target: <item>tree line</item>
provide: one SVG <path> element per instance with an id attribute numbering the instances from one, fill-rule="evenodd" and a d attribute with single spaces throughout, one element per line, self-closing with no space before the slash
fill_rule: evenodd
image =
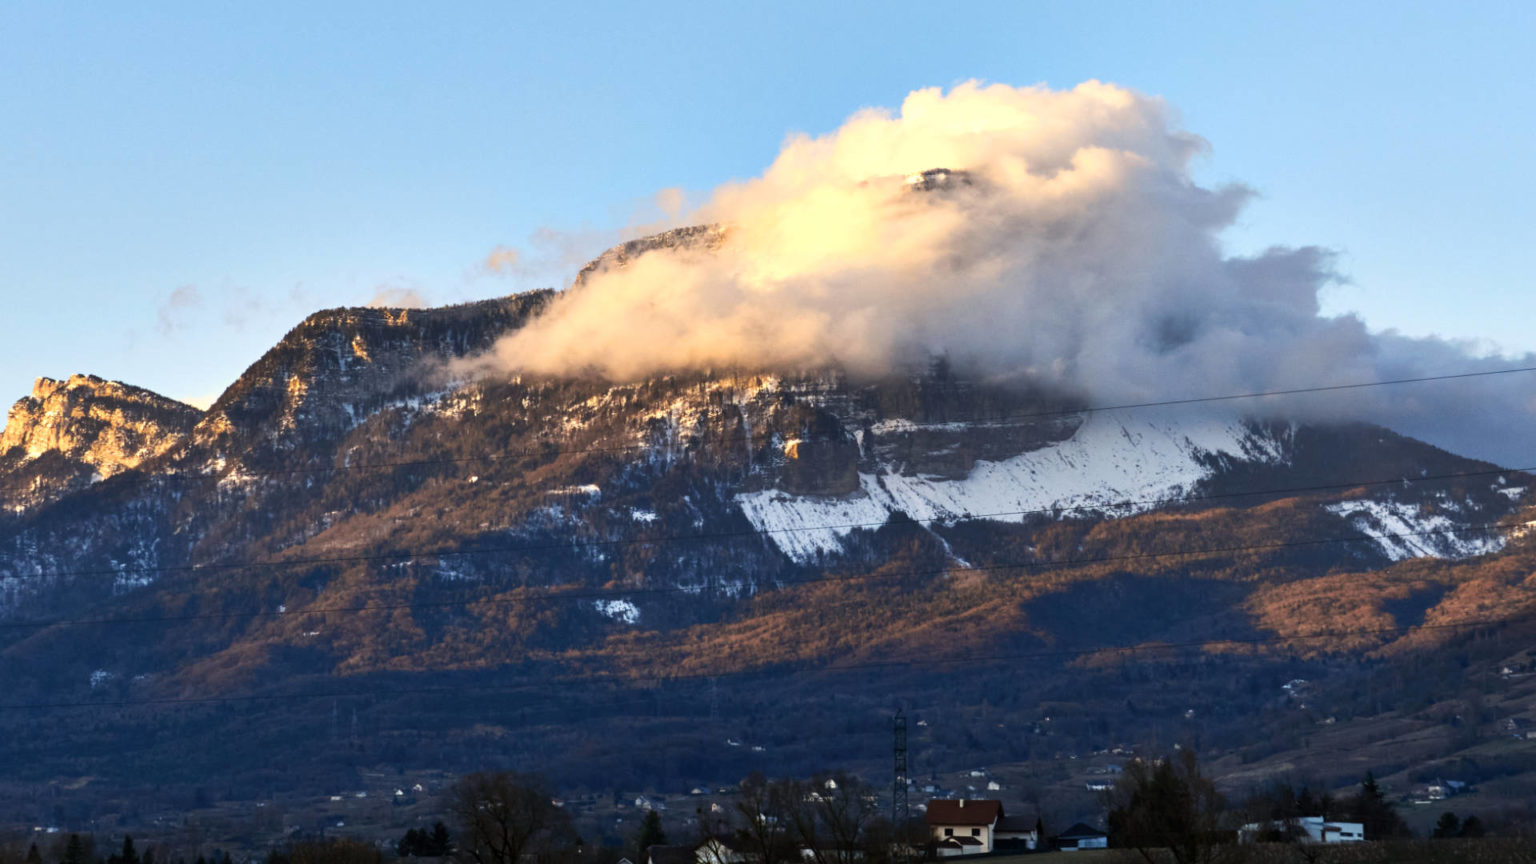
<path id="1" fill-rule="evenodd" d="M 1283 781 L 1273 782 L 1251 793 L 1243 802 L 1232 805 L 1203 772 L 1193 751 L 1179 750 L 1161 758 L 1132 760 L 1105 798 L 1109 843 L 1146 864 L 1207 864 L 1288 860 L 1310 863 L 1338 860 L 1406 862 L 1451 860 L 1536 861 L 1536 843 L 1529 837 L 1507 837 L 1479 847 L 1449 846 L 1436 841 L 1455 839 L 1477 841 L 1489 832 L 1476 813 L 1463 819 L 1452 812 L 1444 812 L 1428 840 L 1415 840 L 1411 830 L 1370 771 L 1352 794 L 1340 796 Z M 1328 821 L 1358 823 L 1363 827 L 1366 843 L 1329 846 L 1312 843 L 1300 820 L 1319 816 Z M 1295 853 L 1286 858 L 1262 847 L 1289 846 Z"/>
<path id="2" fill-rule="evenodd" d="M 657 810 L 647 810 L 634 833 L 621 845 L 586 840 L 543 776 L 510 772 L 482 772 L 464 776 L 447 792 L 447 820 L 409 829 L 392 844 L 372 844 L 353 838 L 297 838 L 244 860 L 278 864 L 379 864 L 387 860 L 438 859 L 477 864 L 617 864 L 622 855 L 639 864 L 652 864 L 652 852 L 662 847 L 681 852 L 690 864 L 890 864 L 898 854 L 932 860 L 937 856 L 921 818 L 896 827 L 886 816 L 874 787 L 855 776 L 838 772 L 802 778 L 750 774 L 739 783 L 728 803 L 703 802 L 683 826 L 671 825 L 681 844 L 670 847 L 667 827 Z M 1288 847 L 1303 861 L 1330 861 L 1333 853 L 1308 845 L 1299 821 L 1306 816 L 1363 824 L 1367 840 L 1396 856 L 1393 861 L 1434 861 L 1400 844 L 1413 836 L 1374 776 L 1368 773 L 1352 793 L 1340 796 L 1287 782 L 1272 782 L 1234 805 L 1205 773 L 1192 750 L 1177 750 L 1163 757 L 1131 759 L 1103 802 L 1110 845 L 1147 864 L 1196 864 L 1280 860 L 1254 849 Z M 231 855 L 221 850 L 174 858 L 152 846 L 141 851 L 131 836 L 104 850 L 90 835 L 70 834 L 47 841 L 0 846 L 0 864 L 235 864 Z M 1479 816 L 1446 812 L 1423 845 L 1449 840 L 1477 841 L 1490 831 Z M 1492 857 L 1489 861 L 1536 860 L 1536 846 L 1520 845 L 1530 859 Z M 1252 842 L 1238 845 L 1240 831 Z M 1478 847 L 1498 851 L 1507 846 Z"/>

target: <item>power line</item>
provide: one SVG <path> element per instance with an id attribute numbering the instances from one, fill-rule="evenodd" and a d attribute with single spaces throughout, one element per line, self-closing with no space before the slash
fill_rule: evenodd
<path id="1" fill-rule="evenodd" d="M 1015 425 L 1013 421 L 1027 421 L 1097 413 L 1206 404 L 1330 392 L 1341 392 L 1372 388 L 1509 375 L 1536 371 L 1536 366 L 1448 374 L 1205 396 L 1024 412 L 1005 412 L 994 417 L 953 420 L 941 422 L 995 426 Z M 658 443 L 646 443 L 565 448 L 531 445 L 513 453 L 483 454 L 475 456 L 369 462 L 352 464 L 240 471 L 243 477 L 253 478 L 426 467 L 509 461 L 536 456 L 550 457 L 581 454 L 626 452 L 656 448 Z M 753 441 L 754 436 L 745 434 L 702 437 L 693 440 L 735 446 Z M 841 388 L 835 384 L 822 387 L 804 387 L 786 391 L 786 395 L 809 395 L 838 392 Z M 158 475 L 154 479 L 210 479 L 213 475 L 178 474 Z M 803 435 L 800 440 L 845 440 L 845 434 Z M 772 439 L 764 435 L 761 442 L 766 443 Z"/>
<path id="2" fill-rule="evenodd" d="M 124 567 L 28 574 L 33 578 L 56 579 L 133 574 L 198 573 L 276 567 L 297 567 L 366 562 L 410 563 L 415 558 L 467 557 L 590 548 L 609 548 L 629 546 L 659 546 L 692 542 L 706 542 L 818 531 L 849 531 L 862 528 L 880 528 L 889 520 L 852 522 L 778 528 L 762 528 L 654 537 L 630 537 L 608 540 L 575 540 L 466 549 L 446 547 L 431 550 L 407 549 L 364 554 L 146 567 Z M 908 517 L 917 522 L 959 522 L 1069 513 L 1103 513 L 1166 504 L 1178 506 L 1195 503 L 1276 495 L 1295 495 L 1362 487 L 1422 483 L 1533 472 L 1536 467 L 1455 472 L 1417 477 L 1400 477 L 1189 496 L 1175 500 L 1151 498 L 984 513 L 932 514 L 925 518 Z"/>

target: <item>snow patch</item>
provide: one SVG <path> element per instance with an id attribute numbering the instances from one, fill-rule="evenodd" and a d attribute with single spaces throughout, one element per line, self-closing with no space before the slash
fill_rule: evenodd
<path id="1" fill-rule="evenodd" d="M 596 600 L 593 604 L 594 608 L 601 614 L 613 620 L 632 625 L 637 624 L 640 619 L 640 611 L 637 605 L 630 601 L 624 600 Z"/>
<path id="2" fill-rule="evenodd" d="M 1070 439 L 1001 461 L 978 461 L 966 477 L 958 480 L 904 475 L 886 466 L 860 476 L 860 489 L 841 497 L 798 496 L 771 489 L 734 497 L 753 526 L 799 563 L 842 550 L 842 540 L 856 527 L 877 527 L 898 511 L 927 526 L 935 522 L 980 519 L 1018 523 L 1040 513 L 1061 517 L 1081 513 L 1126 517 L 1185 497 L 1213 472 L 1213 458 L 1275 463 L 1288 458 L 1284 439 L 1258 435 L 1236 417 L 1207 416 L 1193 421 L 1158 420 L 1116 411 L 1091 414 Z M 884 421 L 885 430 L 918 428 L 907 421 Z"/>
<path id="3" fill-rule="evenodd" d="M 1425 514 L 1418 503 L 1361 499 L 1326 505 L 1324 509 L 1347 520 L 1358 530 L 1374 541 L 1381 551 L 1392 561 L 1421 557 L 1461 559 L 1494 553 L 1503 548 L 1507 540 L 1495 532 L 1459 527 L 1456 522 L 1439 513 Z"/>

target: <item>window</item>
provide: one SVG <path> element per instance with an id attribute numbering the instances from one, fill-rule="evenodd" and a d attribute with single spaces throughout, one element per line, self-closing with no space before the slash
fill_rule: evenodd
<path id="1" fill-rule="evenodd" d="M 944 836 L 948 837 L 953 836 L 954 829 L 950 828 L 944 828 Z"/>
<path id="2" fill-rule="evenodd" d="M 981 833 L 981 829 L 977 828 L 971 828 L 971 837 L 979 837 Z"/>

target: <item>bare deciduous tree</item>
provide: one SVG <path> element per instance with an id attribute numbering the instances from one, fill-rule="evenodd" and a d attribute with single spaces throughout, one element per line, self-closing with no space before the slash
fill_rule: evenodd
<path id="1" fill-rule="evenodd" d="M 1128 764 L 1110 797 L 1109 825 L 1112 844 L 1135 849 L 1148 864 L 1157 864 L 1164 851 L 1177 864 L 1196 864 L 1211 861 L 1217 848 L 1218 834 L 1225 804 L 1213 783 L 1202 775 L 1195 754 L 1189 750 L 1180 750 L 1168 757 L 1154 761 L 1134 760 Z"/>
<path id="2" fill-rule="evenodd" d="M 792 781 L 769 781 L 759 772 L 755 772 L 742 781 L 736 807 L 740 820 L 736 836 L 749 857 L 759 864 L 781 864 L 795 857 L 794 845 L 787 829 L 793 805 Z"/>
<path id="3" fill-rule="evenodd" d="M 815 864 L 853 864 L 864 857 L 868 829 L 877 812 L 873 792 L 865 783 L 850 775 L 837 773 L 817 776 L 808 782 L 780 781 L 787 785 L 789 828 L 793 831 L 795 840 L 809 852 Z"/>
<path id="4" fill-rule="evenodd" d="M 568 813 L 553 803 L 550 791 L 541 777 L 509 772 L 471 774 L 462 778 L 452 789 L 450 806 L 462 827 L 458 853 L 461 858 L 480 864 L 519 864 L 527 856 L 535 859 L 547 857 L 551 852 L 573 845 L 575 836 Z"/>

